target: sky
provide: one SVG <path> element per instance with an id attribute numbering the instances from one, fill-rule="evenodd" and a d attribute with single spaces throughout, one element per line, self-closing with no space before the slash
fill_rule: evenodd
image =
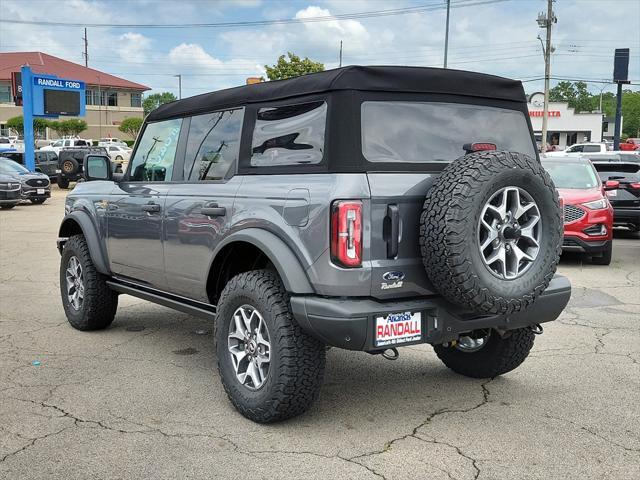
<path id="1" fill-rule="evenodd" d="M 76 26 L 30 25 L 11 23 L 18 20 L 117 25 L 88 27 L 89 66 L 149 86 L 153 92 L 170 91 L 178 96 L 178 73 L 182 76 L 182 97 L 244 84 L 247 77 L 264 75 L 264 65 L 274 63 L 280 55 L 289 51 L 324 63 L 327 69 L 339 66 L 339 42 L 343 41 L 343 65 L 411 65 L 441 67 L 443 62 L 445 27 L 445 0 L 219 0 L 0 0 L 0 51 L 40 51 L 83 64 L 83 27 Z M 452 0 L 449 47 L 449 68 L 477 71 L 521 79 L 528 93 L 543 90 L 544 65 L 541 44 L 537 37 L 546 35 L 536 23 L 538 13 L 546 10 L 547 0 Z M 630 73 L 634 91 L 640 89 L 640 0 L 556 0 L 554 10 L 558 21 L 552 31 L 552 85 L 563 79 L 587 80 L 591 91 L 614 91 L 615 87 L 606 83 L 612 76 L 614 48 L 631 48 Z M 295 23 L 221 27 L 149 28 L 144 25 L 211 24 L 314 18 L 421 6 L 403 14 Z"/>

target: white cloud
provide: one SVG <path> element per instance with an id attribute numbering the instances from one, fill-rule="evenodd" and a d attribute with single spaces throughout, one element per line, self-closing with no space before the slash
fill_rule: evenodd
<path id="1" fill-rule="evenodd" d="M 139 33 L 128 32 L 119 36 L 116 49 L 121 58 L 125 61 L 136 61 L 140 62 L 148 60 L 152 43 L 152 40 Z"/>

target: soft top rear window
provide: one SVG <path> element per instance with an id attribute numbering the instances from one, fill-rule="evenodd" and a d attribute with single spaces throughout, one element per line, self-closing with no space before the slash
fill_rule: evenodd
<path id="1" fill-rule="evenodd" d="M 450 162 L 465 154 L 464 145 L 471 143 L 494 143 L 498 150 L 516 151 L 535 157 L 535 150 L 526 118 L 522 112 L 508 109 L 476 105 L 433 102 L 382 101 L 365 101 L 361 106 L 362 128 L 362 151 L 365 158 L 370 162 L 429 163 L 427 162 Z"/>

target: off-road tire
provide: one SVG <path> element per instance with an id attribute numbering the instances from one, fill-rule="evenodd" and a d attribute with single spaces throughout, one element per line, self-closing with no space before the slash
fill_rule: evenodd
<path id="1" fill-rule="evenodd" d="M 79 162 L 74 158 L 71 157 L 64 160 L 61 164 L 61 171 L 67 175 L 72 175 L 78 172 L 80 167 Z"/>
<path id="2" fill-rule="evenodd" d="M 446 168 L 428 193 L 420 219 L 420 248 L 427 275 L 436 289 L 449 301 L 475 312 L 491 314 L 506 314 L 524 310 L 546 289 L 555 272 L 560 257 L 563 228 L 557 191 L 549 175 L 537 160 L 520 153 L 490 151 L 469 154 L 453 162 Z M 484 263 L 478 245 L 477 228 L 482 208 L 495 192 L 506 186 L 515 186 L 525 189 L 537 203 L 542 217 L 542 230 L 540 250 L 535 260 L 521 277 L 514 280 L 501 279 L 491 273 Z"/>
<path id="3" fill-rule="evenodd" d="M 453 346 L 434 345 L 435 353 L 446 366 L 458 374 L 473 378 L 492 378 L 510 372 L 524 362 L 534 344 L 534 333 L 528 328 L 509 331 L 503 339 L 496 331 L 491 332 L 486 344 L 479 350 L 472 352 L 464 352 Z"/>
<path id="4" fill-rule="evenodd" d="M 591 259 L 592 263 L 598 265 L 610 265 L 612 258 L 612 250 L 613 250 L 612 246 L 613 242 L 612 241 L 608 243 L 607 248 L 598 256 L 592 256 Z"/>
<path id="5" fill-rule="evenodd" d="M 64 189 L 68 189 L 70 181 L 66 178 L 62 177 L 59 177 L 57 183 L 59 188 Z"/>
<path id="6" fill-rule="evenodd" d="M 60 266 L 60 284 L 62 304 L 69 323 L 76 329 L 84 331 L 98 330 L 106 328 L 112 323 L 116 313 L 118 302 L 118 295 L 106 285 L 106 277 L 97 271 L 91 259 L 88 247 L 83 235 L 74 235 L 68 239 L 63 249 Z M 66 271 L 69 260 L 74 255 L 79 261 L 83 271 L 85 293 L 83 303 L 79 310 L 75 310 L 69 302 L 66 289 Z"/>
<path id="7" fill-rule="evenodd" d="M 326 358 L 324 345 L 304 332 L 295 321 L 291 313 L 288 295 L 276 273 L 265 270 L 254 270 L 234 276 L 224 288 L 218 301 L 215 329 L 216 349 L 219 373 L 224 388 L 231 402 L 240 413 L 249 419 L 262 424 L 284 420 L 305 413 L 318 397 L 323 378 Z M 246 303 L 259 311 L 267 324 L 271 347 L 269 372 L 264 384 L 256 390 L 250 390 L 237 379 L 228 349 L 229 323 L 236 309 Z"/>
<path id="8" fill-rule="evenodd" d="M 37 199 L 30 199 L 31 203 L 36 204 L 43 204 L 46 200 L 46 198 L 39 198 Z"/>

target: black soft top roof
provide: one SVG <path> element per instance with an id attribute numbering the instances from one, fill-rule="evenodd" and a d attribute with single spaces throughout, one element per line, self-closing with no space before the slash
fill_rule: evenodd
<path id="1" fill-rule="evenodd" d="M 154 121 L 261 102 L 332 91 L 344 90 L 448 94 L 505 100 L 526 103 L 522 82 L 497 76 L 465 71 L 436 68 L 397 66 L 349 66 L 284 80 L 266 82 L 227 89 L 195 96 L 163 105 L 149 114 L 146 121 Z"/>

